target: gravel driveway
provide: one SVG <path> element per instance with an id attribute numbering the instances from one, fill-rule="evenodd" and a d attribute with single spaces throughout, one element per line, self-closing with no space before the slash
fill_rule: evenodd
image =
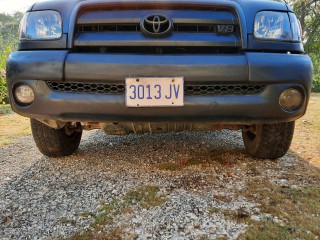
<path id="1" fill-rule="evenodd" d="M 99 231 L 111 231 L 115 229 L 121 232 L 122 239 L 214 239 L 219 237 L 223 239 L 236 239 L 246 230 L 247 224 L 243 221 L 236 221 L 225 212 L 236 212 L 241 216 L 257 220 L 263 216 L 255 202 L 247 200 L 242 193 L 245 189 L 247 181 L 267 177 L 278 184 L 291 184 L 285 178 L 287 169 L 298 164 L 298 159 L 291 152 L 278 161 L 260 161 L 252 159 L 245 154 L 240 132 L 220 131 L 209 133 L 181 133 L 177 134 L 110 137 L 99 131 L 92 131 L 84 134 L 79 151 L 69 157 L 53 159 L 42 156 L 35 147 L 31 136 L 23 137 L 15 143 L 0 149 L 0 239 L 61 239 L 90 228 L 95 218 L 106 205 L 117 201 L 122 207 L 130 192 L 152 185 L 157 191 L 157 196 L 161 196 L 161 204 L 145 207 L 135 197 L 121 212 L 113 209 L 111 221 Z"/>

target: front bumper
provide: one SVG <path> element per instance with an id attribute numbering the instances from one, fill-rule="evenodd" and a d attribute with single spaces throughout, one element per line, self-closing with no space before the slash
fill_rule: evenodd
<path id="1" fill-rule="evenodd" d="M 13 110 L 19 114 L 27 117 L 44 120 L 102 122 L 111 121 L 115 122 L 142 121 L 208 121 L 218 123 L 238 124 L 284 122 L 296 120 L 305 113 L 310 93 L 312 76 L 312 65 L 309 57 L 305 55 L 274 53 L 257 53 L 206 55 L 150 55 L 98 54 L 70 53 L 66 51 L 25 51 L 13 53 L 9 58 L 7 68 L 8 80 L 8 88 Z M 264 92 L 259 95 L 195 96 L 185 96 L 185 107 L 161 108 L 126 108 L 124 95 L 112 95 L 80 93 L 52 92 L 45 81 L 112 83 L 123 83 L 126 77 L 161 77 L 184 76 L 185 83 L 203 83 L 207 84 L 224 83 L 236 84 L 255 83 L 262 83 L 268 86 Z M 279 97 L 282 91 L 291 87 L 299 89 L 304 97 L 304 103 L 298 110 L 289 112 L 282 109 L 279 104 Z M 35 92 L 35 100 L 29 107 L 21 106 L 15 102 L 12 92 L 16 83 L 29 83 Z"/>

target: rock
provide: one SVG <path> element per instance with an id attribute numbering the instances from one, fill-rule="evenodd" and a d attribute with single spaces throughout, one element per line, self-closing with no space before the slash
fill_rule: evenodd
<path id="1" fill-rule="evenodd" d="M 250 218 L 255 221 L 260 221 L 261 219 L 262 218 L 258 215 L 252 215 Z"/>
<path id="2" fill-rule="evenodd" d="M 283 176 L 278 168 L 278 162 L 253 162 L 251 158 L 241 153 L 243 146 L 241 139 L 241 132 L 222 131 L 201 133 L 187 133 L 137 136 L 131 135 L 122 137 L 105 135 L 99 131 L 84 132 L 79 151 L 68 157 L 52 159 L 43 156 L 36 150 L 32 139 L 28 137 L 11 146 L 0 149 L 1 160 L 6 162 L 0 169 L 0 216 L 6 216 L 10 210 L 10 220 L 6 224 L 0 217 L 0 239 L 54 239 L 67 238 L 80 231 L 94 230 L 93 223 L 99 214 L 104 213 L 113 220 L 100 227 L 101 232 L 117 229 L 123 230 L 123 239 L 175 239 L 179 240 L 204 238 L 215 239 L 222 236 L 228 239 L 237 239 L 246 229 L 246 223 L 233 221 L 224 212 L 234 212 L 241 208 L 245 216 L 258 221 L 262 218 L 257 201 L 258 197 L 247 199 L 242 193 L 248 181 L 257 179 L 247 175 L 248 167 L 253 165 L 261 174 L 260 179 L 271 178 L 277 183 L 282 181 L 274 176 Z M 141 193 L 131 192 L 147 185 L 159 188 L 158 196 L 164 199 L 162 204 L 150 201 L 157 206 L 143 206 L 142 202 L 148 205 L 148 200 L 140 199 Z M 204 164 L 189 166 L 181 166 L 181 160 L 195 158 Z M 177 170 L 159 170 L 163 163 L 174 163 L 182 168 Z M 12 165 L 18 165 L 20 160 L 25 168 L 21 171 L 16 171 Z M 227 149 L 230 153 L 221 154 L 218 149 Z M 12 179 L 2 185 L 3 176 Z M 226 168 L 224 162 L 230 160 L 231 164 Z M 128 191 L 132 193 L 127 202 Z M 267 163 L 268 171 L 264 171 Z M 16 157 L 18 161 L 11 160 Z M 88 215 L 93 217 L 83 217 Z"/>
<path id="3" fill-rule="evenodd" d="M 288 187 L 288 180 L 284 179 L 280 179 L 279 182 L 279 186 L 284 187 Z"/>
<path id="4" fill-rule="evenodd" d="M 7 219 L 6 217 L 2 216 L 0 216 L 0 224 L 2 224 L 6 223 Z"/>

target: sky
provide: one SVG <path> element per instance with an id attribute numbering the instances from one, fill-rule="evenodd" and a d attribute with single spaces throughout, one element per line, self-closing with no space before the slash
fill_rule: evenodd
<path id="1" fill-rule="evenodd" d="M 45 1 L 43 0 L 0 0 L 0 13 L 13 13 L 17 11 L 22 11 L 22 12 L 27 10 L 29 6 L 36 2 Z"/>

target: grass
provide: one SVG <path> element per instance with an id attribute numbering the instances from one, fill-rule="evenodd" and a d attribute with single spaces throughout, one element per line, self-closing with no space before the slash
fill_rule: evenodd
<path id="1" fill-rule="evenodd" d="M 250 225 L 246 233 L 240 237 L 243 239 L 317 239 L 320 235 L 320 186 L 316 185 L 312 185 L 302 189 L 298 189 L 284 188 L 280 186 L 272 184 L 267 180 L 261 181 L 253 181 L 248 184 L 247 193 L 249 199 L 253 192 L 256 194 L 255 201 L 257 201 L 261 204 L 260 209 L 263 213 L 270 214 L 277 217 L 282 221 L 276 222 L 271 219 L 266 218 L 261 221 L 249 221 Z"/>
<path id="2" fill-rule="evenodd" d="M 156 166 L 159 170 L 168 171 L 178 171 L 182 170 L 187 167 L 192 166 L 199 165 L 205 163 L 205 161 L 200 159 L 196 157 L 191 157 L 193 158 L 187 159 L 179 163 L 171 162 L 161 163 L 156 165 Z"/>
<path id="3" fill-rule="evenodd" d="M 121 209 L 123 208 L 123 204 L 119 203 L 121 202 L 114 198 L 112 198 L 110 203 L 104 205 L 100 213 L 95 216 L 95 220 L 92 225 L 93 228 L 97 230 L 98 230 L 102 227 L 107 224 L 112 224 L 113 222 L 113 216 L 120 213 Z"/>
<path id="4" fill-rule="evenodd" d="M 235 210 L 226 209 L 212 208 L 209 209 L 209 213 L 213 215 L 216 214 L 223 214 L 225 218 L 226 219 L 237 222 L 237 223 L 241 223 L 246 221 L 250 218 L 250 214 L 244 208 L 240 207 L 239 209 Z"/>
<path id="5" fill-rule="evenodd" d="M 166 197 L 162 195 L 158 196 L 159 188 L 155 186 L 144 186 L 144 187 L 137 188 L 139 189 L 129 191 L 125 196 L 124 199 L 126 205 L 134 204 L 139 203 L 143 208 L 147 208 L 159 206 L 166 202 L 167 198 Z"/>
<path id="6" fill-rule="evenodd" d="M 18 138 L 25 135 L 31 134 L 30 122 L 28 118 L 23 117 L 16 114 L 7 114 L 5 115 L 0 115 L 0 147 L 2 147 L 11 143 L 17 139 Z"/>
<path id="7" fill-rule="evenodd" d="M 69 238 L 71 240 L 121 240 L 122 231 L 120 229 L 116 228 L 110 231 L 110 232 L 98 234 L 91 231 L 84 232 L 82 233 L 78 233 Z"/>
<path id="8" fill-rule="evenodd" d="M 317 167 L 320 168 L 320 112 L 319 108 L 320 104 L 320 93 L 313 93 L 310 99 L 308 109 L 306 115 L 300 119 L 296 121 L 296 126 L 294 138 L 292 142 L 291 150 L 295 153 L 300 157 Z"/>
<path id="9" fill-rule="evenodd" d="M 100 212 L 96 214 L 89 212 L 85 212 L 77 214 L 84 217 L 94 217 L 94 220 L 91 226 L 90 230 L 77 232 L 68 239 L 71 240 L 92 240 L 90 239 L 99 240 L 116 240 L 121 239 L 122 231 L 118 228 L 112 228 L 107 231 L 105 229 L 106 226 L 112 226 L 114 216 L 120 213 L 124 205 L 121 202 L 114 198 L 112 198 L 110 203 L 103 202 L 99 203 L 103 205 L 103 206 Z"/>
<path id="10" fill-rule="evenodd" d="M 299 165 L 292 169 L 286 172 L 291 179 L 297 171 L 303 173 L 306 184 L 301 188 L 295 189 L 283 187 L 271 183 L 269 179 L 260 179 L 257 175 L 257 180 L 247 183 L 247 190 L 245 194 L 247 199 L 257 202 L 262 213 L 270 214 L 280 219 L 279 223 L 271 218 L 265 218 L 260 221 L 247 220 L 248 226 L 246 233 L 241 236 L 240 239 L 260 239 L 264 240 L 275 239 L 319 239 L 320 235 L 320 144 L 320 113 L 319 109 L 320 103 L 320 93 L 312 93 L 307 112 L 304 117 L 296 121 L 296 126 L 295 133 L 290 152 L 302 160 Z M 297 185 L 301 184 L 300 180 L 296 180 Z"/>
<path id="11" fill-rule="evenodd" d="M 67 240 L 92 240 L 90 239 L 99 240 L 115 240 L 122 239 L 122 231 L 119 227 L 113 228 L 114 221 L 114 217 L 121 214 L 132 213 L 131 207 L 138 204 L 143 208 L 147 208 L 159 206 L 163 204 L 168 200 L 164 195 L 159 195 L 159 188 L 155 186 L 147 185 L 128 192 L 121 200 L 114 198 L 111 199 L 110 204 L 103 200 L 99 204 L 103 206 L 98 214 L 87 212 L 77 214 L 84 217 L 94 217 L 94 220 L 89 230 L 76 233 Z"/>
<path id="12" fill-rule="evenodd" d="M 234 221 L 238 223 L 241 223 L 248 220 L 250 216 L 250 215 L 245 209 L 241 208 L 234 210 L 227 209 L 223 211 L 223 214 L 226 220 L 227 219 Z"/>
<path id="13" fill-rule="evenodd" d="M 320 129 L 320 118 L 319 111 L 320 97 L 320 93 L 313 93 L 311 96 L 308 108 L 307 114 L 305 118 L 306 118 L 310 125 L 310 128 L 318 132 L 316 133 L 319 133 Z"/>

